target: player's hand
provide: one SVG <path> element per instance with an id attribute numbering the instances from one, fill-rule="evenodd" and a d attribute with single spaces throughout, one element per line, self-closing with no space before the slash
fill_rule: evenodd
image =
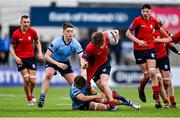
<path id="1" fill-rule="evenodd" d="M 58 63 L 57 66 L 62 69 L 64 70 L 67 69 L 68 66 L 66 64 L 62 63 Z"/>
<path id="2" fill-rule="evenodd" d="M 15 60 L 18 65 L 22 65 L 23 64 L 21 59 L 18 57 L 16 57 Z"/>
<path id="3" fill-rule="evenodd" d="M 86 61 L 84 61 L 82 67 L 83 69 L 87 69 L 88 67 L 88 62 Z"/>
<path id="4" fill-rule="evenodd" d="M 45 61 L 44 60 L 42 53 L 39 53 L 38 56 L 38 58 L 41 63 Z"/>
<path id="5" fill-rule="evenodd" d="M 142 47 L 146 47 L 147 46 L 147 42 L 142 40 L 139 40 L 138 45 Z"/>

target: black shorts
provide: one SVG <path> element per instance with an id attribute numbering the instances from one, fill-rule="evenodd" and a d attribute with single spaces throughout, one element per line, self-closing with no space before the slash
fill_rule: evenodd
<path id="1" fill-rule="evenodd" d="M 95 82 L 100 79 L 100 75 L 103 74 L 105 74 L 110 75 L 111 67 L 110 63 L 110 59 L 108 59 L 103 65 L 99 67 L 99 68 L 94 75 L 92 79 L 95 81 L 93 82 Z"/>
<path id="2" fill-rule="evenodd" d="M 75 110 L 89 110 L 89 106 L 90 102 L 86 102 L 78 108 L 72 108 Z"/>
<path id="3" fill-rule="evenodd" d="M 58 72 L 62 75 L 69 73 L 73 73 L 73 70 L 72 69 L 69 61 L 65 62 L 61 62 L 59 63 L 63 63 L 67 65 L 68 67 L 64 70 L 58 67 L 58 66 L 46 61 L 45 68 L 50 67 L 54 68 L 55 70 L 60 71 Z M 55 72 L 55 74 L 56 74 L 56 73 Z"/>
<path id="4" fill-rule="evenodd" d="M 24 69 L 36 70 L 37 68 L 36 61 L 35 57 L 32 57 L 28 58 L 23 58 L 21 59 L 23 64 L 17 64 L 18 71 L 22 71 Z"/>
<path id="5" fill-rule="evenodd" d="M 168 57 L 167 56 L 160 59 L 156 59 L 156 67 L 160 69 L 161 70 L 170 71 L 170 62 Z"/>
<path id="6" fill-rule="evenodd" d="M 155 50 L 153 49 L 149 49 L 147 50 L 134 50 L 134 55 L 136 62 L 136 64 L 141 64 L 146 63 L 147 59 L 154 59 L 155 60 L 156 59 Z"/>

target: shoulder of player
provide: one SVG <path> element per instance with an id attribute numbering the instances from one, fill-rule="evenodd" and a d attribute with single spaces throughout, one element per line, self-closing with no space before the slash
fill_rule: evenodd
<path id="1" fill-rule="evenodd" d="M 36 29 L 32 27 L 29 27 L 28 31 L 31 32 L 36 32 L 37 33 Z"/>

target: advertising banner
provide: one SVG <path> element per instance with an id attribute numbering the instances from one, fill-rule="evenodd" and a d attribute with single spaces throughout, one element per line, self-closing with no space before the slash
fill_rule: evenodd
<path id="1" fill-rule="evenodd" d="M 139 8 L 105 8 L 97 7 L 99 8 L 93 7 L 88 8 L 86 7 L 31 7 L 31 13 L 30 11 L 31 19 L 31 24 L 34 26 L 60 26 L 65 22 L 69 21 L 73 23 L 75 26 L 86 27 L 92 27 L 96 28 L 101 26 L 104 27 L 111 26 L 109 27 L 127 28 L 130 24 L 132 22 L 133 18 L 138 16 L 140 13 L 140 12 Z"/>
<path id="2" fill-rule="evenodd" d="M 158 20 L 162 21 L 163 24 L 165 28 L 170 29 L 175 29 L 175 30 L 180 28 L 180 7 L 176 8 L 178 7 L 173 8 L 175 7 L 155 7 L 151 10 L 153 10 L 153 14 Z"/>

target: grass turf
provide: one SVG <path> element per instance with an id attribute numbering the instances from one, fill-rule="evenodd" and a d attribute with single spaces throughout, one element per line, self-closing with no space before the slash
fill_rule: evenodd
<path id="1" fill-rule="evenodd" d="M 137 89 L 138 88 L 113 88 L 113 89 L 118 91 L 121 95 L 125 96 L 128 99 L 137 102 L 141 104 L 141 108 L 140 110 L 136 110 L 130 107 L 124 106 L 119 106 L 119 110 L 117 111 L 86 111 L 72 110 L 71 105 L 71 101 L 69 95 L 69 88 L 67 87 L 50 87 L 50 88 L 46 96 L 45 106 L 41 109 L 36 106 L 30 107 L 27 106 L 27 102 L 24 94 L 23 87 L 0 87 L 0 117 L 77 117 L 75 118 L 84 117 L 82 118 L 97 117 L 95 118 L 102 117 L 104 118 L 109 117 L 151 117 L 179 117 L 180 115 L 180 108 L 179 110 L 180 105 L 177 103 L 180 103 L 180 93 L 180 88 L 175 88 L 175 93 L 176 97 L 177 107 L 176 109 L 171 108 L 167 109 L 164 108 L 160 109 L 156 109 L 153 102 L 152 97 L 152 92 L 150 88 L 146 88 L 146 93 L 147 101 L 148 102 L 144 103 L 139 100 Z M 40 88 L 39 89 L 38 87 L 34 89 L 36 98 L 40 97 L 39 96 Z"/>

